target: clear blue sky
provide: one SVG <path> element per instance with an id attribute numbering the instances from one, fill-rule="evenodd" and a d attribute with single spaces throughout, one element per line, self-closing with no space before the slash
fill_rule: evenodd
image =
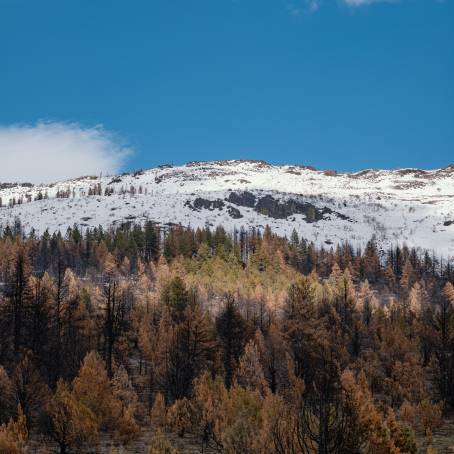
<path id="1" fill-rule="evenodd" d="M 136 151 L 125 167 L 130 168 L 148 167 L 165 162 L 179 163 L 194 160 L 238 158 L 264 159 L 276 163 L 301 163 L 342 170 L 352 170 L 370 167 L 410 166 L 432 168 L 454 163 L 454 1 L 406 0 L 350 6 L 343 0 L 288 0 L 0 0 L 0 125 L 32 124 L 40 120 L 80 123 L 89 126 L 100 124 L 124 137 Z"/>

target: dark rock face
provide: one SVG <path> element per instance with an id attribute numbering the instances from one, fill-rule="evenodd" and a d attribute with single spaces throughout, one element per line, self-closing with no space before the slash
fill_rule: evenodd
<path id="1" fill-rule="evenodd" d="M 8 189 L 13 188 L 19 186 L 19 187 L 32 188 L 34 185 L 31 183 L 26 182 L 24 183 L 8 183 L 4 182 L 6 183 L 0 183 L 0 189 Z"/>
<path id="2" fill-rule="evenodd" d="M 219 199 L 214 200 L 210 200 L 198 197 L 191 203 L 188 199 L 184 205 L 188 207 L 194 211 L 199 211 L 203 209 L 212 211 L 216 209 L 221 210 L 226 206 L 223 200 Z M 243 217 L 239 209 L 232 206 L 227 206 L 227 211 L 230 217 L 234 219 L 239 219 Z"/>
<path id="3" fill-rule="evenodd" d="M 118 176 L 117 176 L 113 178 L 112 179 L 108 184 L 109 185 L 116 183 L 121 183 L 122 181 L 122 179 Z"/>
<path id="4" fill-rule="evenodd" d="M 221 209 L 225 206 L 224 202 L 220 199 L 218 199 L 213 201 L 206 199 L 200 198 L 196 198 L 193 203 L 194 208 L 199 209 L 209 209 L 207 210 Z"/>
<path id="5" fill-rule="evenodd" d="M 196 198 L 192 204 L 191 203 L 190 201 L 186 201 L 184 205 L 189 207 L 190 208 L 195 211 L 199 211 L 202 209 L 206 209 L 211 211 L 215 209 L 222 210 L 225 205 L 224 203 L 221 199 L 211 200 L 206 199 L 198 197 L 200 198 Z"/>
<path id="6" fill-rule="evenodd" d="M 454 225 L 454 221 L 450 220 L 451 221 L 446 221 L 442 224 L 445 226 L 447 226 Z"/>
<path id="7" fill-rule="evenodd" d="M 231 192 L 228 197 L 227 201 L 236 205 L 252 208 L 259 213 L 277 219 L 285 219 L 295 214 L 300 214 L 304 215 L 308 223 L 316 222 L 322 219 L 325 214 L 334 214 L 338 217 L 344 220 L 350 220 L 346 216 L 334 211 L 327 207 L 320 209 L 308 202 L 303 202 L 295 199 L 279 200 L 270 195 L 257 198 L 253 193 L 246 191 L 239 193 Z"/>
<path id="8" fill-rule="evenodd" d="M 253 208 L 254 207 L 256 202 L 256 198 L 254 194 L 248 191 L 243 191 L 245 192 L 239 193 L 231 192 L 227 200 L 231 203 L 235 204 L 235 205 Z"/>
<path id="9" fill-rule="evenodd" d="M 226 209 L 230 217 L 234 219 L 239 219 L 244 217 L 238 208 L 224 203 L 227 202 L 238 206 L 252 208 L 258 213 L 276 219 L 286 219 L 296 214 L 304 215 L 306 222 L 311 223 L 316 222 L 324 218 L 325 214 L 332 214 L 341 219 L 351 221 L 348 217 L 340 213 L 334 211 L 327 207 L 319 208 L 311 203 L 294 199 L 280 200 L 275 198 L 271 195 L 267 195 L 259 197 L 248 191 L 238 192 L 231 192 L 225 202 L 221 199 L 211 200 L 198 197 L 192 202 L 187 200 L 184 205 L 188 207 L 193 211 L 208 210 L 212 211 L 216 209 L 219 210 Z"/>
<path id="10" fill-rule="evenodd" d="M 272 196 L 268 195 L 259 199 L 255 207 L 255 210 L 260 213 L 277 219 L 284 219 L 294 214 L 300 214 L 305 215 L 307 222 L 311 223 L 322 219 L 324 214 L 332 213 L 332 210 L 326 207 L 320 210 L 310 203 L 302 202 L 292 199 L 285 201 L 281 201 L 274 199 Z"/>
<path id="11" fill-rule="evenodd" d="M 228 206 L 227 210 L 231 218 L 232 217 L 234 219 L 238 219 L 243 217 L 243 216 L 240 211 L 236 208 L 231 206 Z"/>

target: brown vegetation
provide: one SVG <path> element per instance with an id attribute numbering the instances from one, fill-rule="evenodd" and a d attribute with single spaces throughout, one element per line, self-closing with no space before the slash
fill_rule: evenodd
<path id="1" fill-rule="evenodd" d="M 429 254 L 396 247 L 381 258 L 372 239 L 362 253 L 347 245 L 326 251 L 300 240 L 295 232 L 288 241 L 269 232 L 238 232 L 229 237 L 222 229 L 197 231 L 175 226 L 163 235 L 150 223 L 143 227 L 124 227 L 112 232 L 70 230 L 64 239 L 60 235 L 22 236 L 19 227 L 6 229 L 0 238 L 0 454 L 26 453 L 31 445 L 59 453 L 105 451 L 108 446 L 126 452 L 142 433 L 152 430 L 146 450 L 150 453 L 175 453 L 183 446 L 198 446 L 199 452 L 250 453 L 416 453 L 419 448 L 435 453 L 438 430 L 445 426 L 454 406 L 454 274 L 450 263 L 441 264 Z"/>

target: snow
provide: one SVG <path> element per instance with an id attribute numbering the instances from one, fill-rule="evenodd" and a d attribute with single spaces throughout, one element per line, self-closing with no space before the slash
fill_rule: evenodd
<path id="1" fill-rule="evenodd" d="M 354 173 L 333 173 L 313 170 L 300 166 L 273 166 L 259 161 L 216 161 L 186 164 L 182 166 L 154 168 L 144 172 L 113 177 L 86 177 L 45 186 L 26 187 L 17 185 L 0 189 L 3 206 L 0 210 L 0 225 L 12 224 L 18 216 L 27 232 L 33 227 L 38 233 L 59 230 L 63 233 L 76 222 L 81 228 L 118 225 L 126 221 L 142 222 L 148 219 L 164 224 L 173 223 L 200 227 L 221 225 L 229 231 L 234 229 L 270 226 L 277 233 L 289 236 L 294 228 L 301 236 L 320 245 L 327 246 L 348 240 L 355 246 L 363 247 L 374 233 L 379 245 L 384 248 L 397 244 L 405 244 L 431 250 L 441 256 L 454 256 L 454 224 L 444 225 L 445 221 L 454 221 L 454 166 L 428 171 L 414 169 L 384 170 L 370 170 Z M 327 207 L 349 218 L 348 220 L 332 215 L 313 223 L 306 222 L 304 215 L 295 214 L 285 219 L 275 219 L 245 207 L 237 206 L 226 201 L 230 191 L 239 192 L 248 190 L 257 196 L 272 195 L 275 199 L 285 200 L 291 198 L 309 202 L 321 209 Z M 199 197 L 210 200 L 222 199 L 225 204 L 224 209 L 202 209 L 195 211 L 185 204 Z M 89 188 L 100 184 L 103 193 L 106 187 L 114 189 L 114 195 L 88 196 Z M 243 217 L 234 220 L 226 210 L 230 206 L 237 208 Z M 142 194 L 121 194 L 131 187 L 142 188 Z M 57 192 L 67 190 L 71 193 L 70 198 L 56 198 Z M 7 206 L 13 198 L 25 200 L 21 205 Z M 49 195 L 47 199 L 33 201 L 40 193 Z"/>

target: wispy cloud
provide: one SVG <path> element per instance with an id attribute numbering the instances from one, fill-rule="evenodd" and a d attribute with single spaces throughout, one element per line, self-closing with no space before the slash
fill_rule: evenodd
<path id="1" fill-rule="evenodd" d="M 322 4 L 322 0 L 291 0 L 286 2 L 286 7 L 289 13 L 293 16 L 299 16 L 304 14 L 313 13 L 319 10 Z M 373 4 L 378 3 L 398 3 L 402 0 L 336 0 L 342 4 L 349 6 L 347 7 L 355 8 Z M 440 1 L 445 1 L 443 0 L 437 0 Z"/>
<path id="2" fill-rule="evenodd" d="M 396 3 L 400 0 L 342 0 L 345 4 L 351 7 L 358 7 L 368 5 L 375 3 Z"/>
<path id="3" fill-rule="evenodd" d="M 297 0 L 291 1 L 286 3 L 287 9 L 292 16 L 298 16 L 303 14 L 312 13 L 316 12 L 320 6 L 320 0 Z"/>
<path id="4" fill-rule="evenodd" d="M 18 125 L 0 126 L 0 182 L 30 182 L 35 183 L 50 182 L 89 174 L 114 173 L 118 171 L 132 151 L 118 136 L 106 130 L 101 126 L 87 128 L 75 123 L 70 124 L 57 122 L 41 122 L 34 125 Z"/>

